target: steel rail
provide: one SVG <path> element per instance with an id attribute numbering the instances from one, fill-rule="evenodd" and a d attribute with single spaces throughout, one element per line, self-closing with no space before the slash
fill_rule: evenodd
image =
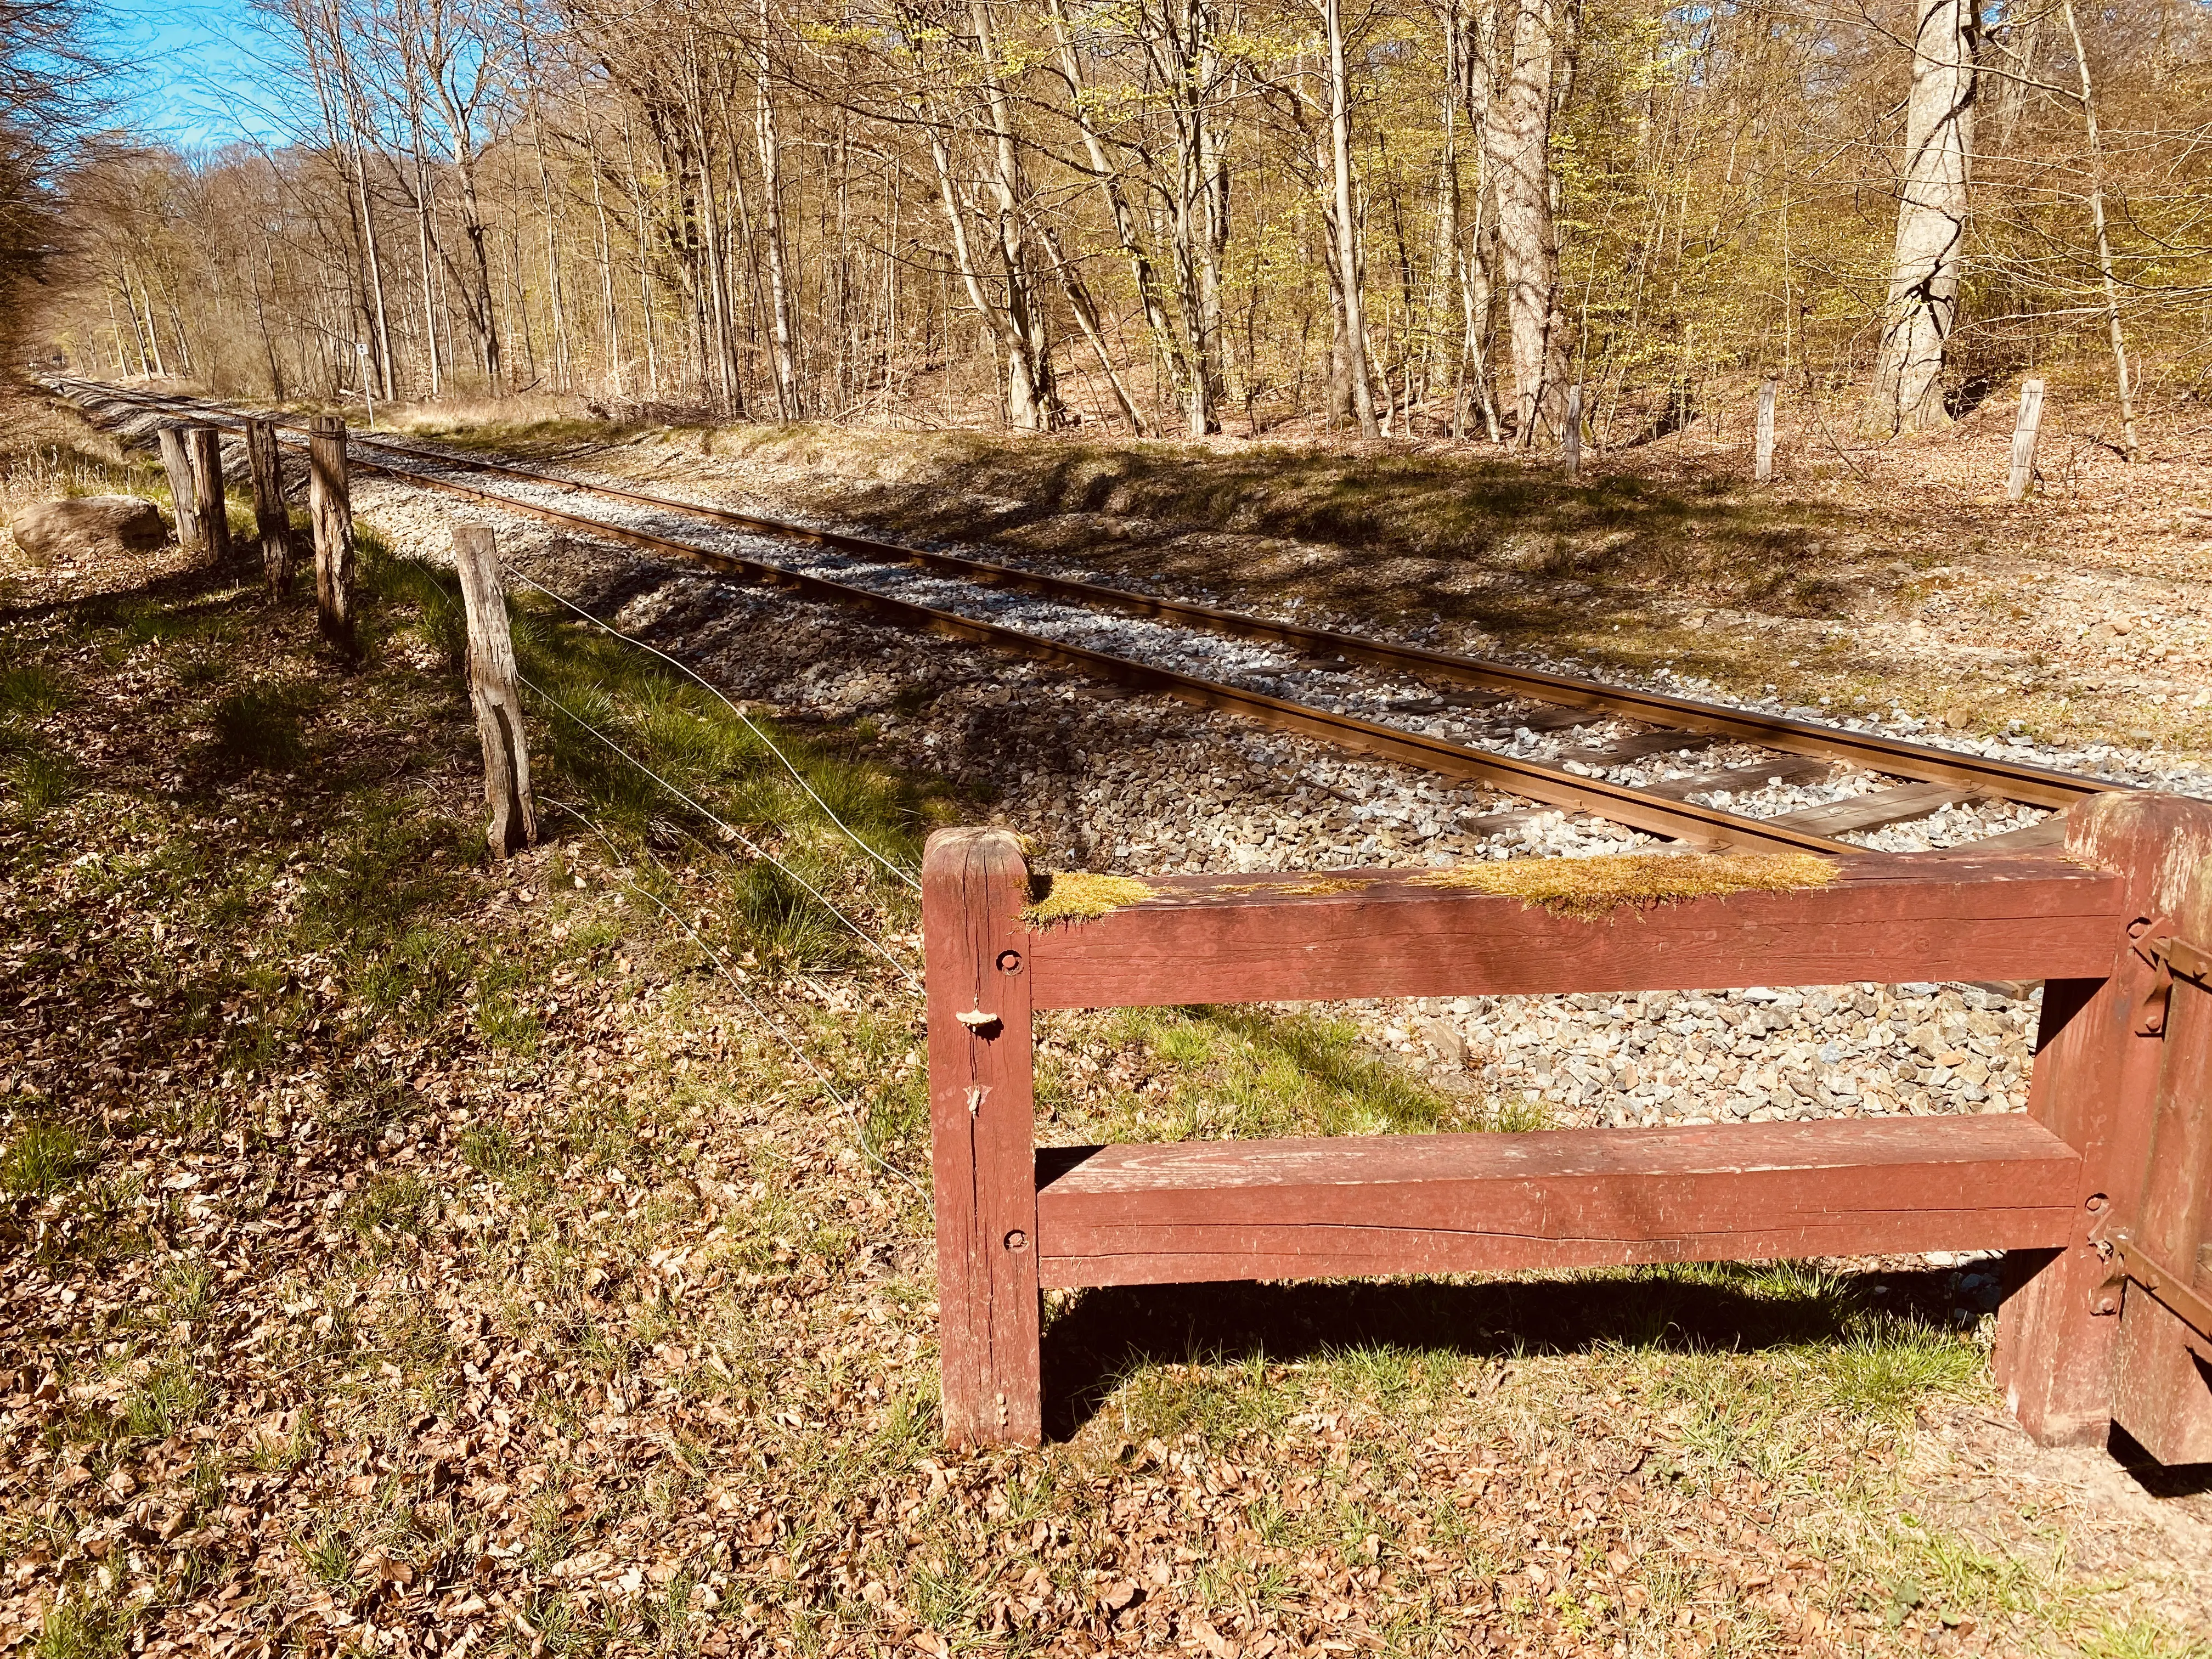
<path id="1" fill-rule="evenodd" d="M 1176 623 L 1235 637 L 1268 642 L 1561 706 L 1586 708 L 1650 725 L 1753 742 L 1779 751 L 1849 761 L 1887 775 L 1960 786 L 1982 795 L 2058 809 L 2112 787 L 2057 771 L 1776 716 L 1454 653 L 1385 642 L 1020 568 L 684 501 L 607 483 L 580 481 L 512 463 L 463 456 L 375 435 L 354 434 L 356 440 L 444 465 L 495 473 L 924 568 L 989 585 Z M 236 422 L 234 412 L 198 398 L 162 398 L 78 381 L 105 394 L 157 405 L 163 402 L 191 404 Z"/>
<path id="2" fill-rule="evenodd" d="M 2106 787 L 2065 774 L 1463 656 L 1378 641 L 812 527 L 356 433 L 353 441 L 447 466 L 489 472 L 929 569 L 988 585 L 1171 621 L 1221 634 L 1300 647 L 1304 650 L 1673 729 L 1731 737 L 1780 750 L 1853 762 L 1887 774 L 1958 785 L 1979 794 L 2062 808 Z M 1765 844 L 1844 854 L 1864 850 L 1805 831 L 1685 803 L 1666 803 L 1629 787 L 1073 646 L 677 540 L 548 508 L 362 457 L 366 469 L 777 584 L 1130 684 L 1454 775 L 1493 782 L 1531 798 L 1707 845 Z M 87 392 L 161 410 L 185 404 L 227 426 L 240 422 L 236 412 L 200 399 L 136 392 L 94 382 L 71 381 Z"/>

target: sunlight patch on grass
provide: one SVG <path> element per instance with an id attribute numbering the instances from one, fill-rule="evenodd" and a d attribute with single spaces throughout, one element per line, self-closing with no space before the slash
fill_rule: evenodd
<path id="1" fill-rule="evenodd" d="M 97 1153 L 82 1136 L 64 1124 L 34 1119 L 21 1126 L 0 1158 L 0 1191 L 16 1196 L 44 1198 L 70 1187 L 97 1162 Z"/>

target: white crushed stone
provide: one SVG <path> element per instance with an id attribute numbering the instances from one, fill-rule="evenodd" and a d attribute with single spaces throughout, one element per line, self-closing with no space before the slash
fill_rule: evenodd
<path id="1" fill-rule="evenodd" d="M 1136 873 L 1446 864 L 1464 858 L 1580 855 L 1664 845 L 1637 832 L 1203 714 L 1163 697 L 1107 696 L 1060 673 L 611 545 L 577 540 L 532 520 L 365 475 L 356 479 L 356 507 L 401 550 L 445 559 L 454 521 L 495 524 L 507 555 L 533 576 L 785 718 L 870 721 L 887 759 L 996 787 L 1000 817 L 1036 835 L 1053 864 Z M 1516 1121 L 1567 1127 L 2014 1110 L 2024 1104 L 2039 987 L 1857 985 L 1709 992 L 1438 999 L 1324 1006 L 1439 1087 L 1475 1098 Z M 1298 660 L 1272 648 L 988 590 L 594 499 L 595 515 L 794 568 L 1132 655 L 1462 741 L 1538 704 L 1437 709 L 1432 688 Z M 2186 793 L 2212 793 L 2204 769 L 2102 744 L 2073 753 L 1930 733 L 1901 710 L 1882 722 L 1830 722 Z M 1971 803 L 1857 838 L 1887 851 L 1944 846 L 2038 819 L 2036 810 Z M 1886 786 L 1877 775 L 1847 769 L 1815 787 L 1779 781 L 1709 803 L 1767 817 Z M 1760 763 L 1771 751 L 1724 743 L 1692 754 L 1652 757 L 1599 775 L 1630 785 Z M 1571 732 L 1513 730 L 1488 742 L 1504 752 L 1549 761 L 1626 729 L 1601 721 Z M 1662 671 L 1644 684 L 1720 703 L 1715 687 Z M 565 491 L 502 481 L 501 490 L 580 510 Z M 1523 659 L 1528 665 L 1580 673 L 1581 664 Z M 1821 720 L 1769 701 L 1737 706 Z"/>

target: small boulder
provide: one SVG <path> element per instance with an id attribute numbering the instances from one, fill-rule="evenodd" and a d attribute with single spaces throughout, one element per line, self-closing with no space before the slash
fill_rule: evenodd
<path id="1" fill-rule="evenodd" d="M 169 535 L 158 509 L 149 501 L 131 496 L 106 495 L 56 500 L 28 504 L 12 514 L 7 526 L 25 554 L 37 564 L 67 563 L 118 553 L 149 551 L 165 544 Z"/>

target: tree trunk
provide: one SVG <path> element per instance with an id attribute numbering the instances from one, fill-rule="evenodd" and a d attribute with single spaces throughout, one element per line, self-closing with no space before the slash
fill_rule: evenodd
<path id="1" fill-rule="evenodd" d="M 2105 296 L 2106 314 L 2113 358 L 2126 454 L 2130 464 L 2142 459 L 2136 430 L 2128 360 L 2119 314 L 2118 289 L 2106 216 L 2101 138 L 2089 69 L 2072 0 L 2063 0 L 2063 12 L 2077 65 L 2091 168 L 2090 191 L 2097 257 Z"/>
<path id="2" fill-rule="evenodd" d="M 1328 54 L 1332 198 L 1340 283 L 1340 348 L 1354 416 L 1363 437 L 1372 438 L 1381 435 L 1365 351 L 1365 330 L 1350 148 L 1348 81 L 1339 0 L 1321 0 Z"/>
<path id="3" fill-rule="evenodd" d="M 780 418 L 797 421 L 803 414 L 795 353 L 795 300 L 787 270 L 781 199 L 783 192 L 780 137 L 775 106 L 770 93 L 768 39 L 769 22 L 767 0 L 760 0 L 758 16 L 761 35 L 756 67 L 756 131 L 762 176 L 762 234 L 765 245 L 770 334 Z"/>
<path id="4" fill-rule="evenodd" d="M 1559 254 L 1553 212 L 1553 181 L 1549 154 L 1553 81 L 1559 44 L 1553 0 L 1517 0 L 1510 77 L 1490 111 L 1484 139 L 1497 204 L 1498 240 L 1506 292 L 1509 346 L 1514 380 L 1517 447 L 1531 447 L 1544 430 L 1558 431 L 1564 415 L 1564 341 L 1553 337 L 1558 311 Z"/>
<path id="5" fill-rule="evenodd" d="M 1897 238 L 1868 424 L 1896 434 L 1947 424 L 1942 384 L 1949 341 L 1954 328 L 1968 208 L 1978 26 L 1972 0 L 1921 0 L 1908 105 Z"/>

